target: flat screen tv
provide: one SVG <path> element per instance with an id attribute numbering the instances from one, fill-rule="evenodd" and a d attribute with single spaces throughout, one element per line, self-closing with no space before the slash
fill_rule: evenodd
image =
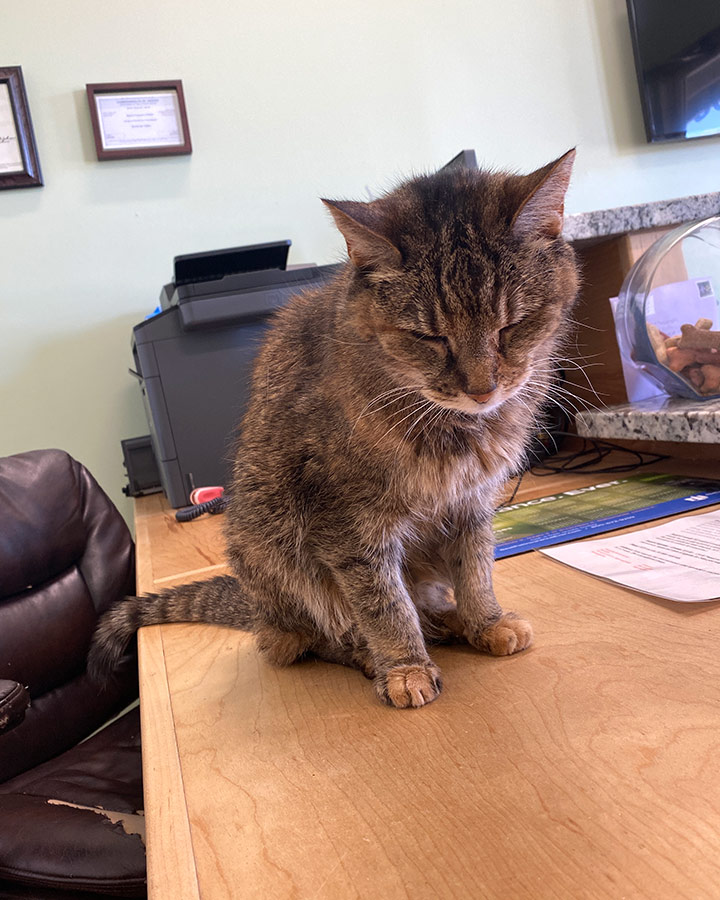
<path id="1" fill-rule="evenodd" d="M 720 0 L 627 0 L 628 13 L 648 142 L 677 141 L 720 134 Z"/>

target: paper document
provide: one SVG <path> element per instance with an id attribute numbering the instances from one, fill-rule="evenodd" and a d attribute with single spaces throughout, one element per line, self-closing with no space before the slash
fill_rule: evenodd
<path id="1" fill-rule="evenodd" d="M 619 536 L 591 541 L 575 542 L 539 551 L 546 555 L 573 567 L 642 592 L 681 602 L 693 602 L 720 599 L 720 509 L 710 513 L 676 519 L 666 524 Z"/>

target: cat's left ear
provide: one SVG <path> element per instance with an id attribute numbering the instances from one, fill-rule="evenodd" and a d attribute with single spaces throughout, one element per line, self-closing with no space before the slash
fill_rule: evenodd
<path id="1" fill-rule="evenodd" d="M 402 261 L 401 253 L 397 247 L 377 230 L 380 217 L 375 205 L 377 201 L 367 203 L 352 201 L 334 201 L 323 199 L 322 201 L 331 213 L 336 225 L 345 238 L 349 257 L 355 266 L 360 269 L 399 268 Z"/>
<path id="2" fill-rule="evenodd" d="M 556 238 L 562 233 L 564 213 L 564 202 L 569 183 L 576 150 L 572 149 L 555 161 L 526 177 L 531 186 L 530 191 L 515 214 L 511 224 L 513 232 L 517 237 L 525 238 L 534 236 Z"/>

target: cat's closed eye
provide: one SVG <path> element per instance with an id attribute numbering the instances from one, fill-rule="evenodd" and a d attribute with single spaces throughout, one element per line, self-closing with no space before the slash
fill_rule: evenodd
<path id="1" fill-rule="evenodd" d="M 513 335 L 514 330 L 516 330 L 516 324 L 511 324 L 500 329 L 498 335 L 498 341 L 501 352 L 506 350 Z"/>
<path id="2" fill-rule="evenodd" d="M 431 335 L 423 332 L 412 330 L 406 330 L 406 333 L 415 340 L 429 343 L 433 343 L 439 346 L 443 346 L 447 344 L 447 337 L 440 335 Z"/>
<path id="3" fill-rule="evenodd" d="M 512 342 L 517 340 L 524 332 L 527 332 L 528 328 L 532 328 L 532 324 L 526 319 L 521 319 L 500 329 L 498 333 L 498 343 L 501 354 L 507 352 Z"/>

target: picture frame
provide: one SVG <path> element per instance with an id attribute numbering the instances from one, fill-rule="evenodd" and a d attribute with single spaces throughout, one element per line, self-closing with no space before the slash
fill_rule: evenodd
<path id="1" fill-rule="evenodd" d="M 192 146 L 182 84 L 181 80 L 86 84 L 86 89 L 98 161 L 191 154 Z"/>
<path id="2" fill-rule="evenodd" d="M 0 189 L 7 189 L 44 186 L 42 176 L 22 70 L 20 66 L 0 67 Z"/>

